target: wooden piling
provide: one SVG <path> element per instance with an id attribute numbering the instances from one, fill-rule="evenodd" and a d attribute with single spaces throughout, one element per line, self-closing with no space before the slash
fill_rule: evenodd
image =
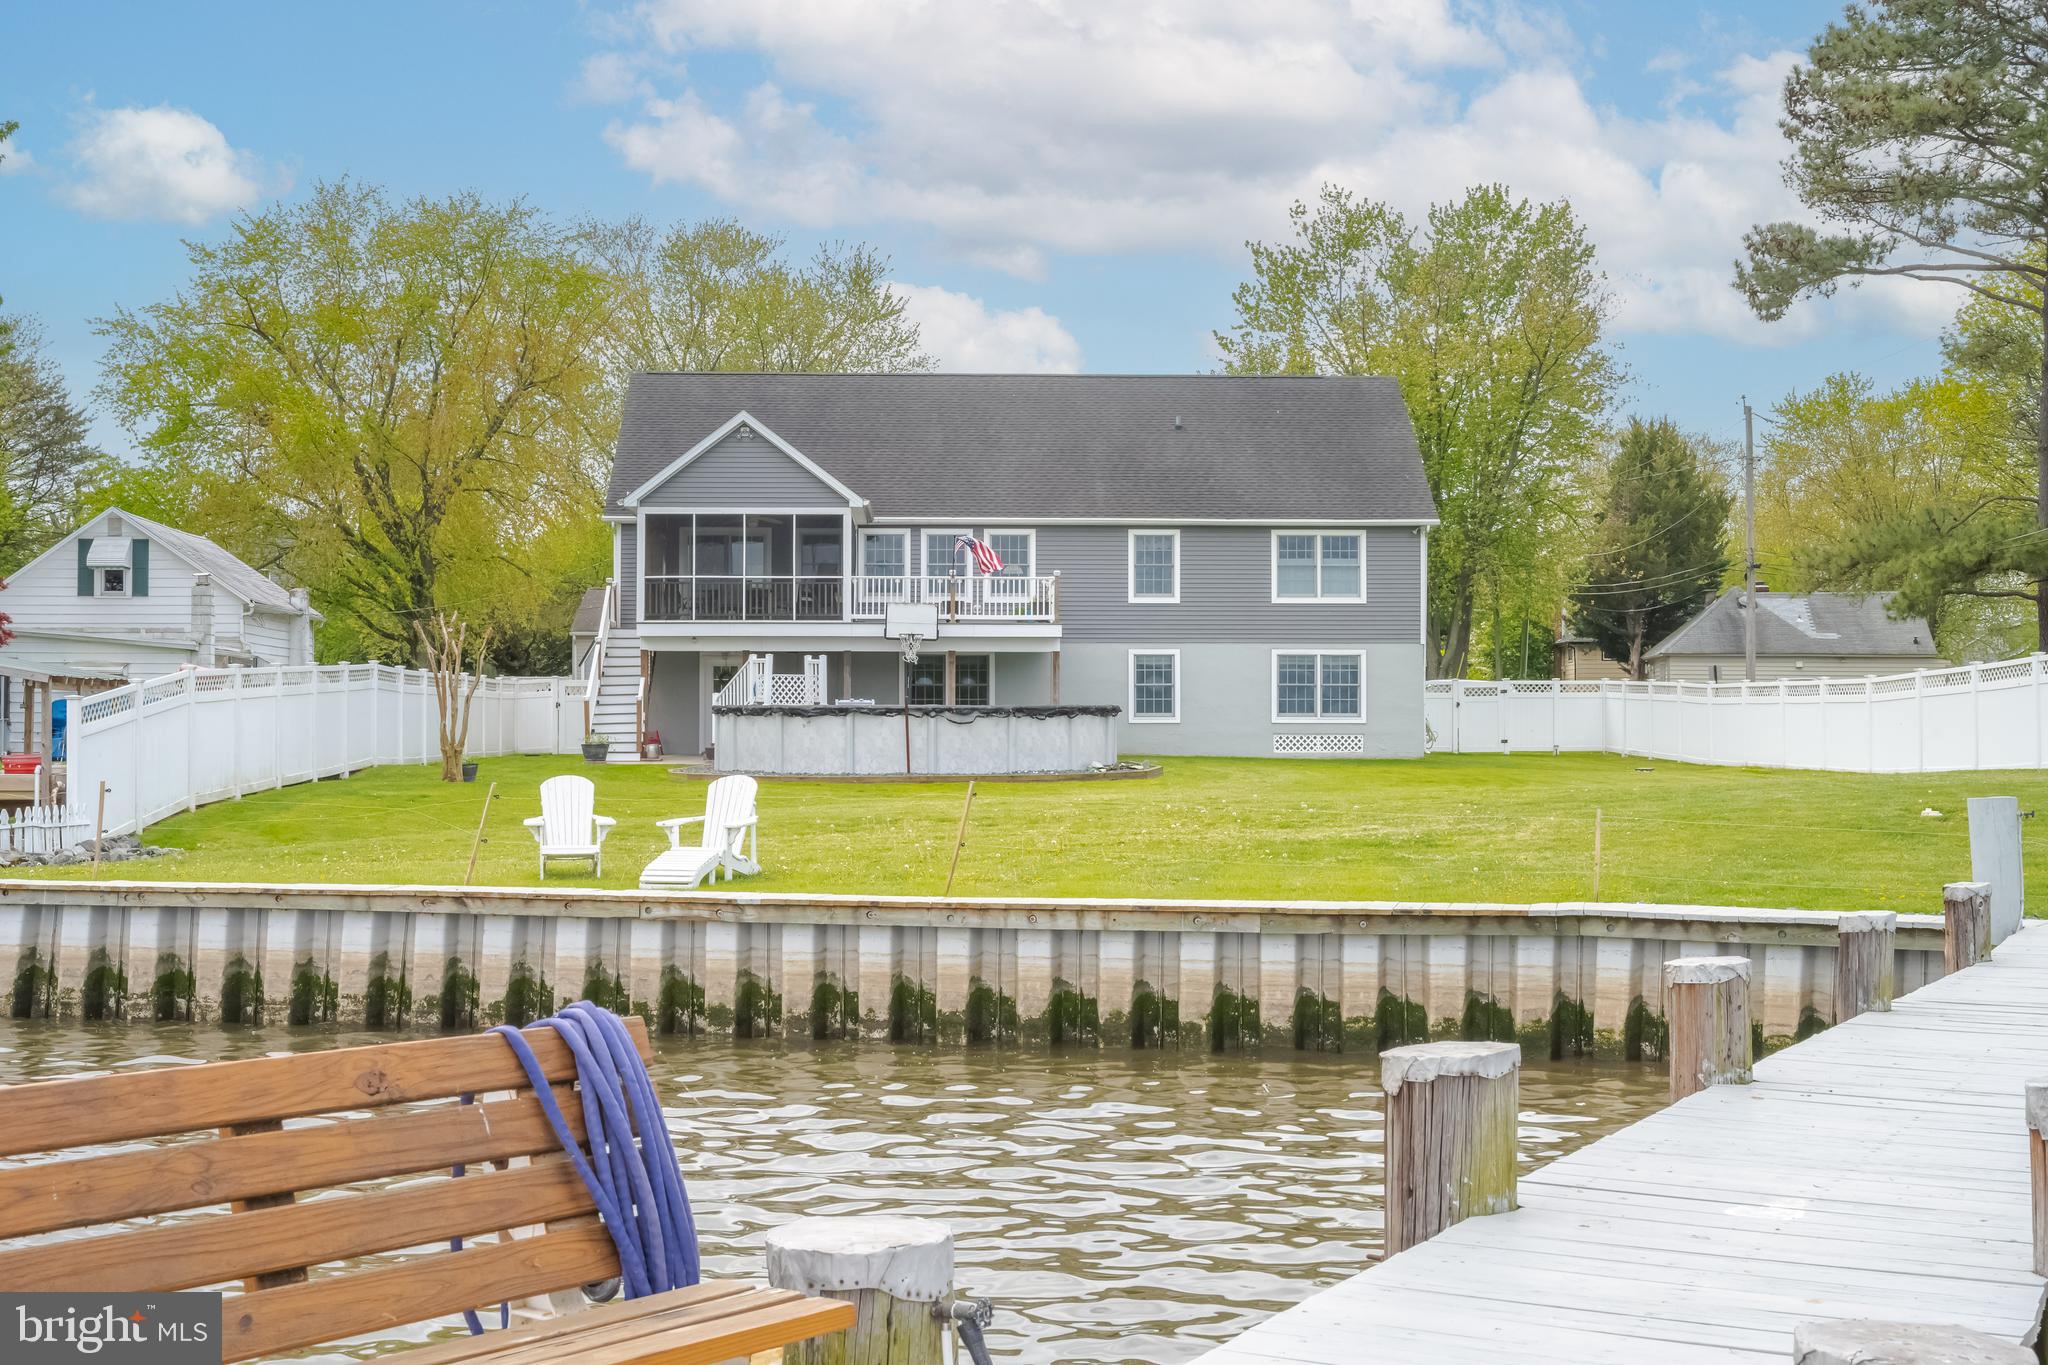
<path id="1" fill-rule="evenodd" d="M 1664 964 L 1669 1029 L 1670 1097 L 1674 1102 L 1714 1084 L 1745 1084 L 1751 1079 L 1752 1041 L 1749 1006 L 1750 962 L 1746 957 L 1701 957 L 1673 959 Z"/>
<path id="2" fill-rule="evenodd" d="M 1794 1365 L 2036 1365 L 2036 1356 L 2026 1348 L 1965 1327 L 1942 1324 L 1914 1324 L 1856 1320 L 1800 1324 L 1794 1328 Z"/>
<path id="3" fill-rule="evenodd" d="M 1466 1218 L 1510 1211 L 1516 1207 L 1516 1158 L 1520 1049 L 1515 1043 L 1442 1042 L 1389 1049 L 1381 1054 L 1381 1082 L 1385 1097 L 1385 1254 L 1390 1256 L 1422 1242 Z"/>
<path id="4" fill-rule="evenodd" d="M 2048 1276 L 2048 1076 L 2028 1081 L 2025 1093 L 2025 1110 L 2028 1132 L 2029 1166 L 2031 1174 L 2033 1265 L 2034 1274 Z"/>
<path id="5" fill-rule="evenodd" d="M 1945 971 L 1951 974 L 1970 966 L 1988 956 L 1991 946 L 1991 887 L 1985 882 L 1959 882 L 1946 885 L 1943 890 Z"/>
<path id="6" fill-rule="evenodd" d="M 1894 992 L 1894 969 L 1896 938 L 1896 914 L 1891 912 L 1860 912 L 1839 915 L 1835 984 L 1835 1023 L 1843 1022 L 1865 1012 L 1889 1012 Z"/>
<path id="7" fill-rule="evenodd" d="M 942 1222 L 889 1216 L 806 1217 L 770 1230 L 766 1239 L 766 1275 L 774 1287 L 849 1301 L 856 1307 L 856 1323 L 847 1330 L 782 1348 L 784 1365 L 941 1365 L 950 1322 L 934 1315 L 933 1307 L 951 1294 L 954 1261 L 952 1236 Z"/>

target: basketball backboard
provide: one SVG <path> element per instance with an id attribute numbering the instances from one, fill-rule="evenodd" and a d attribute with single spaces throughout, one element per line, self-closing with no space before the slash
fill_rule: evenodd
<path id="1" fill-rule="evenodd" d="M 899 639 L 908 635 L 915 635 L 924 640 L 934 639 L 938 633 L 938 607 L 936 603 L 906 603 L 886 604 L 883 631 L 886 638 Z"/>

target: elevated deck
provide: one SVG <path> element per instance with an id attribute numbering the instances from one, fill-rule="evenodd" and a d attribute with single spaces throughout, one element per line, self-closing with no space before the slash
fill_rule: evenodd
<path id="1" fill-rule="evenodd" d="M 1519 1211 L 1470 1220 L 1278 1315 L 1202 1359 L 1205 1365 L 1553 1362 L 1576 1365 L 1790 1360 L 1793 1326 L 1810 1320 L 1863 1318 L 1959 1324 L 2031 1344 L 2042 1325 L 2045 1281 L 2031 1272 L 2030 1191 L 2022 1097 L 2027 1079 L 2048 1074 L 2048 925 L 2033 922 L 2004 942 L 1991 959 L 1760 1061 L 1752 1085 L 1711 1088 L 1521 1178 Z"/>

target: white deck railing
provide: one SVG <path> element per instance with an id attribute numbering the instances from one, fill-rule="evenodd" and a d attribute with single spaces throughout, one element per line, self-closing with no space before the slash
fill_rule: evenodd
<path id="1" fill-rule="evenodd" d="M 890 605 L 915 602 L 936 605 L 943 621 L 1051 621 L 1056 619 L 1058 574 L 1033 576 L 913 576 L 859 575 L 849 578 L 850 615 L 856 619 L 882 618 Z"/>
<path id="2" fill-rule="evenodd" d="M 803 674 L 777 674 L 773 672 L 773 659 L 771 655 L 750 654 L 734 675 L 712 698 L 715 706 L 808 706 L 823 705 L 826 700 L 827 661 L 825 655 L 806 655 Z"/>

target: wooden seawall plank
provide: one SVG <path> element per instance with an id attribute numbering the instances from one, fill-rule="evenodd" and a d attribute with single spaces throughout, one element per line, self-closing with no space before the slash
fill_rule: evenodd
<path id="1" fill-rule="evenodd" d="M 1898 999 L 1890 1013 L 1866 1013 L 1758 1063 L 1752 1085 L 1712 1087 L 1521 1178 L 1518 1212 L 1471 1219 L 1284 1312 L 1201 1359 L 1205 1365 L 1262 1365 L 1266 1362 L 1571 1362 L 1575 1365 L 1790 1360 L 1793 1326 L 1806 1321 L 1861 1318 L 1959 1324 L 2028 1344 L 2040 1329 L 2048 1283 L 2032 1273 L 2031 1200 L 2023 1102 L 2026 1080 L 2048 1073 L 2048 924 L 2032 923 L 2001 945 L 1989 960 Z"/>

